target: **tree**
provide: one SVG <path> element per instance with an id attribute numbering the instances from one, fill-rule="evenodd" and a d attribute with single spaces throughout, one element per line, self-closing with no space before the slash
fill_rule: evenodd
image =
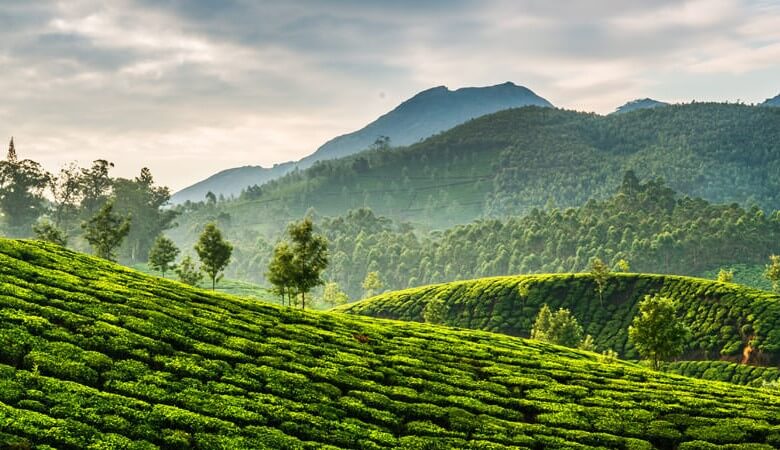
<path id="1" fill-rule="evenodd" d="M 42 194 L 49 182 L 50 176 L 38 163 L 28 159 L 19 160 L 15 149 L 13 137 L 11 138 L 6 160 L 0 162 L 0 211 L 4 215 L 11 235 L 18 236 L 27 235 L 32 225 L 44 209 L 44 199 Z"/>
<path id="2" fill-rule="evenodd" d="M 61 246 L 66 246 L 68 237 L 66 233 L 54 224 L 51 220 L 45 219 L 41 219 L 33 225 L 32 229 L 35 235 L 36 239 L 54 243 Z"/>
<path id="3" fill-rule="evenodd" d="M 275 246 L 273 252 L 273 256 L 270 262 L 266 273 L 266 277 L 273 287 L 274 292 L 281 297 L 283 307 L 285 302 L 285 297 L 289 298 L 288 305 L 292 306 L 293 288 L 294 281 L 293 277 L 295 268 L 293 264 L 294 255 L 288 242 L 282 241 Z"/>
<path id="4" fill-rule="evenodd" d="M 82 168 L 79 179 L 80 185 L 79 192 L 81 199 L 81 210 L 85 217 L 92 217 L 98 210 L 108 199 L 113 186 L 113 181 L 109 175 L 109 170 L 115 166 L 112 162 L 102 160 L 95 160 L 89 169 Z"/>
<path id="5" fill-rule="evenodd" d="M 717 281 L 725 283 L 733 283 L 734 279 L 734 272 L 731 270 L 721 268 L 717 276 Z"/>
<path id="6" fill-rule="evenodd" d="M 180 281 L 191 286 L 195 286 L 202 280 L 203 276 L 202 272 L 197 268 L 191 257 L 187 255 L 174 270 L 178 276 Z"/>
<path id="7" fill-rule="evenodd" d="M 129 232 L 131 221 L 131 216 L 124 217 L 113 213 L 114 201 L 110 200 L 99 210 L 97 214 L 81 225 L 85 232 L 84 237 L 94 250 L 96 255 L 100 257 L 114 262 L 116 258 L 115 252 Z"/>
<path id="8" fill-rule="evenodd" d="M 50 190 L 53 206 L 53 221 L 55 226 L 59 227 L 63 227 L 65 222 L 71 223 L 77 219 L 79 206 L 82 199 L 82 182 L 81 173 L 78 167 L 75 163 L 71 163 L 61 168 L 57 176 L 50 177 L 49 182 L 49 192 Z"/>
<path id="9" fill-rule="evenodd" d="M 604 263 L 601 259 L 596 257 L 591 261 L 590 272 L 596 284 L 596 290 L 599 295 L 600 303 L 603 307 L 603 294 L 605 290 L 607 281 L 610 274 L 610 270 L 608 265 Z"/>
<path id="10" fill-rule="evenodd" d="M 166 271 L 167 271 L 176 267 L 173 263 L 180 252 L 173 241 L 163 235 L 159 235 L 155 241 L 149 253 L 149 265 L 152 269 L 160 271 L 164 279 Z"/>
<path id="11" fill-rule="evenodd" d="M 544 304 L 537 315 L 531 333 L 531 338 L 559 345 L 575 348 L 580 347 L 583 343 L 583 329 L 569 309 L 560 308 L 553 314 L 548 306 Z M 593 342 L 591 337 L 585 345 L 592 346 Z"/>
<path id="12" fill-rule="evenodd" d="M 667 360 L 681 354 L 689 337 L 689 329 L 676 317 L 677 303 L 669 298 L 657 295 L 651 296 L 647 295 L 639 304 L 639 312 L 634 318 L 628 330 L 629 340 L 636 348 L 640 355 L 652 361 L 653 368 L 658 369 L 661 361 Z"/>
<path id="13" fill-rule="evenodd" d="M 327 240 L 322 236 L 314 233 L 312 220 L 308 217 L 300 222 L 289 224 L 288 231 L 292 246 L 293 259 L 292 263 L 293 267 L 292 277 L 295 290 L 301 297 L 301 305 L 305 310 L 305 296 L 311 289 L 324 283 L 321 277 L 322 272 L 326 269 L 328 262 Z"/>
<path id="14" fill-rule="evenodd" d="M 446 319 L 446 316 L 449 308 L 445 301 L 438 297 L 437 297 L 430 300 L 423 309 L 422 316 L 426 323 L 439 324 L 443 323 Z"/>
<path id="15" fill-rule="evenodd" d="M 194 247 L 201 261 L 201 268 L 209 277 L 212 282 L 212 290 L 215 290 L 216 283 L 223 277 L 222 273 L 229 263 L 231 258 L 233 247 L 230 243 L 224 240 L 221 232 L 213 222 L 205 226 L 204 232 L 200 236 L 198 243 Z"/>
<path id="16" fill-rule="evenodd" d="M 616 264 L 617 270 L 622 273 L 626 273 L 630 272 L 630 263 L 625 259 L 620 259 Z"/>
<path id="17" fill-rule="evenodd" d="M 327 306 L 332 307 L 343 305 L 349 302 L 349 298 L 347 294 L 343 292 L 337 283 L 332 281 L 325 283 L 323 291 L 322 298 L 323 303 Z"/>
<path id="18" fill-rule="evenodd" d="M 780 255 L 770 255 L 770 264 L 766 265 L 765 276 L 771 283 L 774 291 L 780 292 Z"/>
<path id="19" fill-rule="evenodd" d="M 590 334 L 589 334 L 585 336 L 585 337 L 577 347 L 581 350 L 589 351 L 592 352 L 596 352 L 597 350 L 594 340 Z"/>
<path id="20" fill-rule="evenodd" d="M 372 297 L 383 288 L 383 283 L 377 271 L 369 271 L 363 281 L 361 286 L 364 292 L 364 298 Z"/>

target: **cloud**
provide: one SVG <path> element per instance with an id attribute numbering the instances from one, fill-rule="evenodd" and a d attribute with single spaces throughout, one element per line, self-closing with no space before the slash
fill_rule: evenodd
<path id="1" fill-rule="evenodd" d="M 4 70 L 0 85 L 4 97 L 0 109 L 0 133 L 17 136 L 19 150 L 42 161 L 51 169 L 73 158 L 86 163 L 101 156 L 116 161 L 118 174 L 129 176 L 148 164 L 160 181 L 179 189 L 220 169 L 247 164 L 270 164 L 302 157 L 333 136 L 356 130 L 422 89 L 444 84 L 453 88 L 513 81 L 530 87 L 559 106 L 605 113 L 631 98 L 651 96 L 670 101 L 690 100 L 692 95 L 728 99 L 760 100 L 777 92 L 780 67 L 780 8 L 773 2 L 727 0 L 543 2 L 538 0 L 366 1 L 361 0 L 262 2 L 231 0 L 55 0 L 7 4 L 0 8 L 0 63 Z"/>

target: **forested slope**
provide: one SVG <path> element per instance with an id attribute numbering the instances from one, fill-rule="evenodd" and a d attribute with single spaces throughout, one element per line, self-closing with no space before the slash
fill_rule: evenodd
<path id="1" fill-rule="evenodd" d="M 388 293 L 336 309 L 342 312 L 394 319 L 422 321 L 422 311 L 428 302 L 436 298 L 444 300 L 448 307 L 444 323 L 448 325 L 529 337 L 534 318 L 542 304 L 570 309 L 601 350 L 612 349 L 627 358 L 637 358 L 637 354 L 627 338 L 627 329 L 637 310 L 637 304 L 646 295 L 660 294 L 678 300 L 681 306 L 680 316 L 693 333 L 683 359 L 721 359 L 758 364 L 776 364 L 780 355 L 780 297 L 774 294 L 733 284 L 685 277 L 638 274 L 614 274 L 609 277 L 602 299 L 598 294 L 593 277 L 588 274 L 558 274 L 499 277 L 441 284 Z M 526 295 L 521 294 L 521 286 L 528 290 Z"/>
<path id="2" fill-rule="evenodd" d="M 750 449 L 770 449 L 780 444 L 780 396 L 773 392 L 656 373 L 628 363 L 603 363 L 598 355 L 480 331 L 363 318 L 342 314 L 301 312 L 203 291 L 152 277 L 55 246 L 33 242 L 0 240 L 0 448 L 189 448 L 212 449 L 237 448 L 405 448 L 542 449 L 569 448 L 662 449 L 741 448 L 736 444 L 755 443 Z"/>

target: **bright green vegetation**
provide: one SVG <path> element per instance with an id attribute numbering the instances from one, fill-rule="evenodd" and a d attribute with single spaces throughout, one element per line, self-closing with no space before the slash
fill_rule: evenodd
<path id="1" fill-rule="evenodd" d="M 747 264 L 733 264 L 724 266 L 728 270 L 733 271 L 733 282 L 739 284 L 759 289 L 767 290 L 771 290 L 773 287 L 765 275 L 765 264 L 757 264 L 753 265 Z M 716 279 L 720 270 L 719 268 L 702 272 L 700 277 L 711 279 Z"/>
<path id="2" fill-rule="evenodd" d="M 670 363 L 664 365 L 663 370 L 669 372 L 708 380 L 721 381 L 752 386 L 761 387 L 768 383 L 775 382 L 780 380 L 780 370 L 776 367 L 767 367 L 739 364 L 726 361 L 681 361 Z M 780 389 L 776 392 L 780 393 Z"/>
<path id="3" fill-rule="evenodd" d="M 43 448 L 342 448 L 529 448 L 701 449 L 723 444 L 733 448 L 770 449 L 780 444 L 780 397 L 772 391 L 704 381 L 655 372 L 628 363 L 603 363 L 599 355 L 486 332 L 374 319 L 344 314 L 303 312 L 196 289 L 43 243 L 0 239 L 0 447 Z"/>
<path id="4" fill-rule="evenodd" d="M 434 299 L 443 299 L 449 306 L 445 325 L 491 331 L 529 337 L 534 318 L 545 302 L 553 309 L 561 307 L 569 309 L 583 327 L 586 334 L 592 335 L 598 351 L 611 349 L 628 359 L 638 358 L 637 352 L 628 340 L 628 328 L 638 309 L 638 302 L 646 295 L 657 294 L 678 301 L 680 306 L 678 316 L 693 334 L 686 347 L 685 359 L 716 359 L 725 358 L 740 362 L 747 351 L 749 362 L 760 364 L 776 363 L 780 354 L 780 297 L 774 294 L 737 285 L 687 277 L 637 274 L 613 274 L 608 278 L 602 306 L 592 276 L 587 273 L 498 277 L 434 285 L 388 293 L 336 309 L 342 312 L 403 320 L 422 321 L 422 312 L 428 302 Z"/>

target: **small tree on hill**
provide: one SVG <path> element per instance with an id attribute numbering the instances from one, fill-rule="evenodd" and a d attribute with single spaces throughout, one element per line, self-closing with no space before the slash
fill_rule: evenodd
<path id="1" fill-rule="evenodd" d="M 300 222 L 289 224 L 288 231 L 292 245 L 293 265 L 292 279 L 296 292 L 301 295 L 301 301 L 302 309 L 305 309 L 306 294 L 313 288 L 324 283 L 321 277 L 322 272 L 326 269 L 328 262 L 327 240 L 322 236 L 314 233 L 312 220 L 308 217 Z"/>
<path id="2" fill-rule="evenodd" d="M 364 298 L 372 297 L 377 293 L 383 288 L 383 283 L 380 277 L 378 272 L 374 271 L 369 271 L 361 285 L 364 291 Z"/>
<path id="3" fill-rule="evenodd" d="M 349 298 L 347 294 L 343 292 L 337 283 L 332 281 L 325 283 L 323 292 L 322 297 L 322 301 L 326 306 L 333 307 L 345 304 L 349 302 Z"/>
<path id="4" fill-rule="evenodd" d="M 448 310 L 447 304 L 443 299 L 436 297 L 428 302 L 424 308 L 422 315 L 425 322 L 435 324 L 440 324 L 445 321 Z"/>
<path id="5" fill-rule="evenodd" d="M 231 258 L 233 247 L 230 243 L 224 240 L 221 232 L 214 223 L 210 223 L 205 227 L 204 231 L 200 236 L 198 243 L 194 247 L 201 261 L 201 268 L 209 277 L 212 282 L 212 290 L 215 290 L 216 283 L 224 277 L 222 273 L 229 263 Z"/>
<path id="6" fill-rule="evenodd" d="M 766 265 L 765 276 L 771 283 L 774 291 L 780 292 L 780 255 L 770 255 L 770 264 Z"/>
<path id="7" fill-rule="evenodd" d="M 197 268 L 191 257 L 188 254 L 173 271 L 178 275 L 180 282 L 196 287 L 203 277 L 203 273 Z"/>
<path id="8" fill-rule="evenodd" d="M 600 303 L 603 307 L 603 296 L 610 273 L 609 266 L 600 259 L 596 257 L 591 261 L 590 272 L 596 284 L 596 290 L 599 295 Z"/>
<path id="9" fill-rule="evenodd" d="M 292 306 L 292 299 L 294 292 L 294 279 L 293 277 L 295 269 L 293 262 L 294 256 L 290 247 L 289 243 L 283 241 L 277 244 L 273 251 L 273 256 L 266 273 L 266 277 L 273 287 L 273 291 L 281 297 L 283 307 L 285 303 L 285 298 L 289 298 L 288 305 Z"/>
<path id="10" fill-rule="evenodd" d="M 96 255 L 107 260 L 114 261 L 116 257 L 115 253 L 130 230 L 131 216 L 124 217 L 113 213 L 114 204 L 113 200 L 105 203 L 98 213 L 87 221 L 81 224 L 85 232 L 84 237 L 94 250 Z"/>
<path id="11" fill-rule="evenodd" d="M 542 341 L 564 346 L 575 348 L 579 347 L 584 349 L 591 350 L 594 346 L 592 337 L 588 335 L 587 337 L 583 338 L 584 334 L 583 329 L 569 309 L 559 308 L 554 314 L 546 304 L 542 306 L 536 318 L 531 333 L 531 338 Z"/>
<path id="12" fill-rule="evenodd" d="M 156 239 L 149 253 L 149 266 L 153 269 L 161 272 L 163 279 L 167 271 L 175 267 L 174 261 L 180 252 L 172 240 L 160 234 Z"/>
<path id="13" fill-rule="evenodd" d="M 47 219 L 41 219 L 32 226 L 32 229 L 36 237 L 36 239 L 53 243 L 62 246 L 66 246 L 68 238 L 66 233 L 58 227 L 51 221 Z"/>
<path id="14" fill-rule="evenodd" d="M 734 279 L 734 273 L 732 270 L 724 269 L 720 269 L 720 270 L 717 276 L 717 281 L 725 283 L 732 283 Z"/>
<path id="15" fill-rule="evenodd" d="M 660 366 L 660 362 L 672 358 L 681 354 L 689 335 L 689 329 L 676 317 L 677 303 L 668 298 L 657 295 L 651 296 L 647 295 L 639 304 L 639 312 L 634 318 L 628 330 L 629 340 L 636 348 L 640 355 L 652 361 L 653 368 L 657 370 Z"/>
<path id="16" fill-rule="evenodd" d="M 622 273 L 626 273 L 630 272 L 630 263 L 625 259 L 620 259 L 616 264 L 617 271 L 618 271 Z"/>

